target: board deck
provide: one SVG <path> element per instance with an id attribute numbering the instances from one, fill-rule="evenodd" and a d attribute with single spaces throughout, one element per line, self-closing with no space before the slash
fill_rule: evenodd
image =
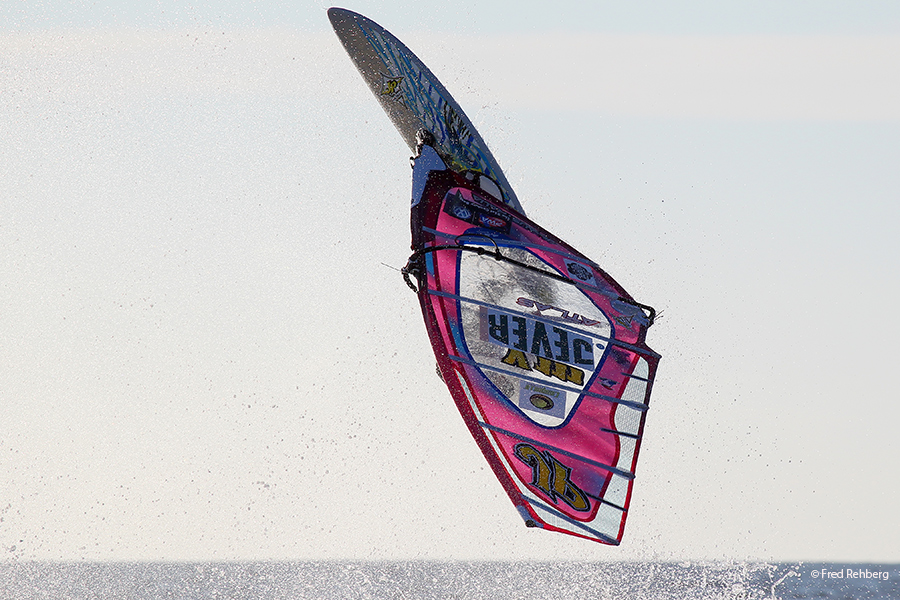
<path id="1" fill-rule="evenodd" d="M 489 176 L 501 189 L 503 202 L 518 212 L 524 214 L 524 210 L 497 162 L 470 120 L 452 96 L 422 61 L 398 39 L 375 22 L 357 13 L 342 8 L 329 8 L 328 16 L 338 37 L 363 78 L 411 150 L 415 148 L 415 134 L 420 127 L 432 132 L 436 139 L 435 147 L 451 168 L 458 172 L 472 171 Z"/>

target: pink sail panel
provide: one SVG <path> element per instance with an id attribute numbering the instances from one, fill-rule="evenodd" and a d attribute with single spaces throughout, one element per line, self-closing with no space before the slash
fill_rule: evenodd
<path id="1" fill-rule="evenodd" d="M 645 345 L 644 336 L 653 316 L 653 310 L 638 304 L 597 265 L 520 214 L 515 213 L 455 172 L 431 172 L 422 201 L 412 208 L 413 249 L 412 270 L 417 277 L 420 302 L 441 373 L 471 433 L 528 525 L 560 531 L 610 544 L 618 544 L 622 536 L 652 382 L 659 356 Z"/>

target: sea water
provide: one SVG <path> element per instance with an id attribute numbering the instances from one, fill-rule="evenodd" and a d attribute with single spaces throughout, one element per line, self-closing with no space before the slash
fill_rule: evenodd
<path id="1" fill-rule="evenodd" d="M 334 599 L 563 599 L 596 600 L 626 598 L 630 600 L 685 599 L 900 599 L 900 564 L 878 564 L 707 562 L 693 563 L 453 562 L 431 561 L 389 562 L 314 561 L 310 562 L 99 562 L 0 562 L 0 600 L 97 600 L 190 599 L 281 600 Z"/>

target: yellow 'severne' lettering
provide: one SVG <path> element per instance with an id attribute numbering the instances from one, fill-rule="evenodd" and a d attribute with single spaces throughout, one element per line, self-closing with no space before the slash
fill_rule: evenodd
<path id="1" fill-rule="evenodd" d="M 535 370 L 549 377 L 554 377 L 564 382 L 570 382 L 580 386 L 584 384 L 584 371 L 575 367 L 539 356 L 538 356 L 533 366 Z M 504 357 L 501 359 L 503 363 L 528 371 L 532 371 L 532 365 L 529 364 L 528 359 L 525 353 L 519 350 L 509 349 Z"/>
<path id="2" fill-rule="evenodd" d="M 523 351 L 517 350 L 509 349 L 502 360 L 503 363 L 525 370 L 531 371 L 531 369 L 526 356 Z"/>

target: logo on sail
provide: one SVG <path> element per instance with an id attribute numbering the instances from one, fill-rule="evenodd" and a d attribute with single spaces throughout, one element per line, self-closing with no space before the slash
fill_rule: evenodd
<path id="1" fill-rule="evenodd" d="M 566 364 L 582 369 L 593 370 L 595 364 L 593 351 L 594 345 L 592 339 L 565 328 L 546 323 L 544 321 L 482 307 L 482 339 L 524 353 L 530 353 L 539 358 Z"/>
<path id="2" fill-rule="evenodd" d="M 532 479 L 531 484 L 546 495 L 555 503 L 560 499 L 577 511 L 586 511 L 590 510 L 590 504 L 585 493 L 571 481 L 571 468 L 563 464 L 547 451 L 540 451 L 530 444 L 520 443 L 515 446 L 515 455 L 524 463 L 530 466 L 532 470 Z"/>

